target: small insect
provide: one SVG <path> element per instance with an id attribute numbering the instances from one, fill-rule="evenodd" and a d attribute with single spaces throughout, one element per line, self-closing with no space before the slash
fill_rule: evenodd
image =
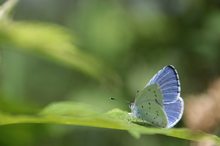
<path id="1" fill-rule="evenodd" d="M 157 127 L 170 128 L 176 125 L 177 123 L 181 118 L 183 113 L 184 107 L 184 102 L 182 98 L 180 96 L 180 83 L 178 74 L 174 67 L 171 65 L 167 65 L 169 66 L 166 66 L 162 69 L 156 74 L 153 77 L 146 85 L 142 91 L 138 92 L 134 102 L 130 105 L 131 111 L 131 115 L 136 118 L 141 119 L 145 123 L 147 123 Z"/>

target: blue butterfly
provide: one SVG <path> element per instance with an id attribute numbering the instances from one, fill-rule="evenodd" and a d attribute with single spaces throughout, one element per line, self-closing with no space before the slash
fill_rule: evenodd
<path id="1" fill-rule="evenodd" d="M 143 121 L 142 122 L 150 124 L 157 127 L 170 128 L 176 125 L 177 123 L 181 118 L 183 113 L 184 107 L 184 102 L 182 98 L 180 96 L 180 83 L 178 74 L 174 67 L 171 65 L 167 65 L 169 66 L 166 66 L 162 69 L 156 74 L 153 77 L 147 84 L 142 91 L 138 92 L 138 93 L 135 99 L 134 103 L 132 103 L 130 107 L 131 109 L 131 115 L 136 118 L 137 118 Z"/>

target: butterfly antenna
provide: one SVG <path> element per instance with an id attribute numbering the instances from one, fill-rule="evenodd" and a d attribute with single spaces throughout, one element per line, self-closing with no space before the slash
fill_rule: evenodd
<path id="1" fill-rule="evenodd" d="M 123 103 L 130 104 L 131 102 L 127 100 L 117 98 L 113 97 L 108 98 L 113 101 L 115 101 Z"/>

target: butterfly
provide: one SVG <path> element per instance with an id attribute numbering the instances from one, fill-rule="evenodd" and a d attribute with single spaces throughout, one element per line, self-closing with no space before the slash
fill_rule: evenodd
<path id="1" fill-rule="evenodd" d="M 182 98 L 180 96 L 180 83 L 178 74 L 176 70 L 173 65 L 169 65 L 167 66 L 166 66 L 162 69 L 158 71 L 158 73 L 154 75 L 152 79 L 148 82 L 142 91 L 138 92 L 134 102 L 130 105 L 132 118 L 133 117 L 139 119 L 144 123 L 145 123 L 158 127 L 166 128 L 170 128 L 176 125 L 181 118 L 183 113 L 184 107 L 184 102 Z"/>

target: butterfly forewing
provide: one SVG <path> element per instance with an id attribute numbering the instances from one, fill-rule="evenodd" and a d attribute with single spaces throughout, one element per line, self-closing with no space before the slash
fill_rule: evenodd
<path id="1" fill-rule="evenodd" d="M 146 86 L 148 86 L 152 84 L 158 84 L 162 92 L 163 96 L 163 101 L 166 103 L 174 102 L 180 95 L 180 83 L 178 74 L 176 70 L 172 65 L 169 65 L 157 72 L 159 73 L 155 74 L 153 78 L 148 82 Z"/>
<path id="2" fill-rule="evenodd" d="M 166 127 L 168 123 L 167 118 L 167 117 L 164 111 L 163 104 L 162 94 L 157 84 L 153 84 L 146 87 L 140 92 L 139 92 L 137 96 L 134 104 L 134 108 L 132 112 L 134 116 L 142 120 L 147 123 L 151 124 L 158 127 Z"/>

